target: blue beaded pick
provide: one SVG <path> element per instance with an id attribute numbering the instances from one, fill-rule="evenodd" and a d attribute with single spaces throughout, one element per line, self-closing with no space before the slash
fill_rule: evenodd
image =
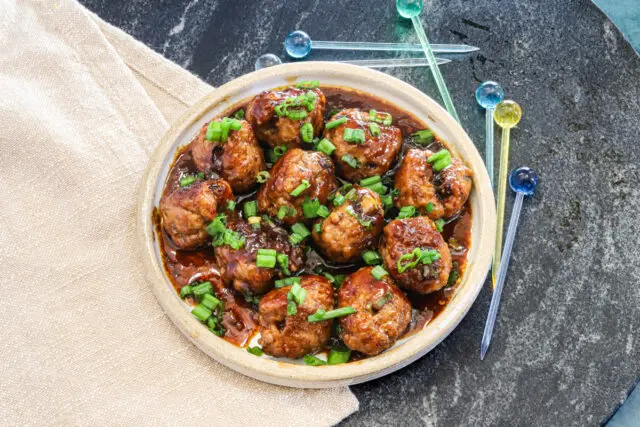
<path id="1" fill-rule="evenodd" d="M 294 58 L 303 58 L 308 55 L 311 50 L 311 41 L 310 37 L 306 32 L 298 30 L 290 33 L 285 39 L 285 49 L 288 55 Z"/>
<path id="2" fill-rule="evenodd" d="M 476 91 L 476 99 L 479 105 L 486 109 L 494 109 L 498 103 L 500 103 L 504 98 L 504 91 L 500 84 L 496 82 L 492 81 L 487 81 L 479 85 Z"/>
<path id="3" fill-rule="evenodd" d="M 509 179 L 509 183 L 513 191 L 517 193 L 522 193 L 525 195 L 529 196 L 533 194 L 537 185 L 539 180 L 538 176 L 535 171 L 527 167 L 522 167 L 514 170 L 511 174 Z"/>

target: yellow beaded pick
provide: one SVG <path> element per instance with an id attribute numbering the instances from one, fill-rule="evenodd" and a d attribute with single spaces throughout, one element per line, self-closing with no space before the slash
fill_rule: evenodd
<path id="1" fill-rule="evenodd" d="M 514 100 L 505 100 L 496 105 L 494 116 L 494 120 L 502 129 L 502 133 L 500 159 L 500 165 L 498 179 L 497 208 L 497 225 L 495 245 L 492 268 L 492 281 L 494 288 L 495 286 L 501 258 L 504 218 L 507 177 L 510 137 L 510 129 L 516 126 L 521 119 L 522 115 L 521 107 Z"/>

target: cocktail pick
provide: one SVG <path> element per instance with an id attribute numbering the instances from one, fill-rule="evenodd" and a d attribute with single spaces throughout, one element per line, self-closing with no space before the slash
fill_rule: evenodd
<path id="1" fill-rule="evenodd" d="M 492 187 L 494 179 L 494 112 L 496 105 L 504 99 L 504 91 L 500 84 L 492 81 L 486 81 L 479 85 L 476 91 L 476 99 L 479 105 L 486 109 L 486 132 L 485 155 L 485 163 L 490 179 Z"/>
<path id="2" fill-rule="evenodd" d="M 332 61 L 347 64 L 356 65 L 364 67 L 373 68 L 400 67 L 407 67 L 430 66 L 429 62 L 424 58 L 403 58 L 399 59 L 385 59 L 363 60 L 339 61 Z M 281 64 L 282 62 L 279 57 L 273 54 L 264 54 L 258 58 L 255 64 L 255 68 L 256 70 L 267 67 Z M 445 64 L 451 62 L 450 60 L 441 58 L 436 58 L 439 65 Z"/>
<path id="3" fill-rule="evenodd" d="M 317 41 L 313 41 L 306 32 L 299 30 L 287 35 L 284 43 L 286 52 L 290 57 L 298 59 L 306 57 L 312 49 L 327 50 L 394 51 L 422 52 L 423 48 L 420 44 L 400 43 L 357 42 Z M 432 51 L 440 53 L 467 53 L 479 50 L 479 48 L 463 44 L 433 44 Z"/>
<path id="4" fill-rule="evenodd" d="M 486 322 L 481 345 L 481 360 L 483 360 L 488 349 L 491 340 L 501 296 L 513 246 L 524 196 L 532 195 L 538 183 L 538 177 L 535 171 L 526 167 L 521 167 L 512 172 L 509 179 L 510 186 L 516 195 L 502 258 L 498 273 L 498 277 L 489 310 L 488 317 Z"/>
<path id="5" fill-rule="evenodd" d="M 495 287 L 498 269 L 500 264 L 500 259 L 502 247 L 505 202 L 510 139 L 510 129 L 516 126 L 522 116 L 522 112 L 521 107 L 514 101 L 510 100 L 506 100 L 499 103 L 496 107 L 494 114 L 494 119 L 497 124 L 502 127 L 502 133 L 500 163 L 498 182 L 497 203 L 497 222 L 496 237 L 492 268 L 492 281 Z"/>
<path id="6" fill-rule="evenodd" d="M 419 40 L 422 46 L 427 59 L 429 62 L 431 71 L 437 85 L 446 108 L 450 115 L 459 122 L 460 121 L 452 101 L 451 97 L 438 67 L 437 62 L 432 50 L 421 22 L 419 16 L 423 8 L 423 0 L 396 0 L 396 7 L 399 14 L 405 18 L 411 19 Z"/>

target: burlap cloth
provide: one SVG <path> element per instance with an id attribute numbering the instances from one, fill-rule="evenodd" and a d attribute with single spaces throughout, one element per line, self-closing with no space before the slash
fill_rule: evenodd
<path id="1" fill-rule="evenodd" d="M 0 0 L 0 280 L 3 288 L 0 303 L 0 424 L 51 424 L 146 425 L 169 424 L 259 426 L 282 425 L 308 426 L 333 424 L 358 409 L 357 401 L 348 389 L 302 390 L 272 386 L 244 377 L 210 359 L 187 341 L 165 316 L 146 283 L 135 237 L 137 187 L 150 152 L 173 119 L 212 88 L 100 19 L 72 0 Z"/>

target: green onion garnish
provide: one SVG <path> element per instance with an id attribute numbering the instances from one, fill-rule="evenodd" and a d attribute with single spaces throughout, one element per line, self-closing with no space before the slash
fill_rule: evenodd
<path id="1" fill-rule="evenodd" d="M 307 114 L 307 112 L 303 110 L 295 110 L 291 111 L 287 111 L 287 117 L 293 120 L 300 120 L 306 118 Z"/>
<path id="2" fill-rule="evenodd" d="M 197 180 L 196 176 L 192 175 L 186 175 L 180 178 L 179 183 L 180 187 L 186 187 L 192 184 Z"/>
<path id="3" fill-rule="evenodd" d="M 180 297 L 184 299 L 185 298 L 192 295 L 193 294 L 192 287 L 189 285 L 185 285 L 187 286 L 183 286 L 180 290 Z"/>
<path id="4" fill-rule="evenodd" d="M 434 154 L 426 160 L 428 163 L 432 164 L 432 167 L 435 172 L 439 172 L 451 164 L 451 155 L 449 151 L 445 149 L 443 149 Z"/>
<path id="5" fill-rule="evenodd" d="M 297 223 L 291 226 L 291 230 L 295 233 L 305 238 L 309 236 L 311 234 L 304 224 L 300 223 Z"/>
<path id="6" fill-rule="evenodd" d="M 393 294 L 389 291 L 387 291 L 383 296 L 377 299 L 373 305 L 373 308 L 378 311 L 382 309 L 388 302 L 392 300 L 393 296 Z"/>
<path id="7" fill-rule="evenodd" d="M 359 185 L 363 187 L 367 187 L 377 183 L 381 182 L 381 178 L 378 174 L 374 176 L 370 177 L 360 180 Z"/>
<path id="8" fill-rule="evenodd" d="M 304 288 L 303 289 L 299 283 L 294 283 L 296 284 L 293 284 L 289 292 L 296 304 L 299 306 L 303 304 L 307 294 L 307 292 Z"/>
<path id="9" fill-rule="evenodd" d="M 378 280 L 381 280 L 384 276 L 388 275 L 388 273 L 382 266 L 378 265 L 379 266 L 374 267 L 371 271 L 372 276 Z"/>
<path id="10" fill-rule="evenodd" d="M 303 192 L 310 187 L 310 184 L 308 180 L 304 179 L 303 179 L 301 183 L 292 191 L 289 194 L 294 197 L 297 197 Z"/>
<path id="11" fill-rule="evenodd" d="M 244 203 L 243 208 L 243 210 L 245 218 L 255 217 L 257 214 L 257 203 L 254 199 L 253 201 L 249 201 Z"/>
<path id="12" fill-rule="evenodd" d="M 434 140 L 434 136 L 432 131 L 428 129 L 424 129 L 416 132 L 410 135 L 412 136 L 414 141 L 422 145 L 427 145 L 431 144 Z"/>
<path id="13" fill-rule="evenodd" d="M 434 222 L 436 227 L 437 231 L 441 233 L 443 232 L 443 227 L 445 223 L 446 222 L 442 219 L 439 219 Z"/>
<path id="14" fill-rule="evenodd" d="M 327 362 L 315 356 L 308 354 L 307 353 L 304 357 L 304 363 L 307 365 L 314 366 L 318 366 L 327 365 Z"/>
<path id="15" fill-rule="evenodd" d="M 270 176 L 269 172 L 265 170 L 266 171 L 260 171 L 256 176 L 256 181 L 259 183 L 264 183 L 268 180 Z"/>
<path id="16" fill-rule="evenodd" d="M 367 188 L 377 193 L 382 196 L 383 195 L 387 192 L 388 188 L 380 182 L 378 182 L 373 184 L 366 187 L 364 188 Z"/>
<path id="17" fill-rule="evenodd" d="M 354 157 L 348 154 L 344 154 L 341 158 L 342 161 L 346 163 L 351 167 L 355 169 L 356 169 L 360 167 L 360 162 Z"/>
<path id="18" fill-rule="evenodd" d="M 402 219 L 409 218 L 414 216 L 416 212 L 416 208 L 413 206 L 405 206 L 401 208 L 400 207 L 399 215 L 398 213 L 397 219 Z"/>
<path id="19" fill-rule="evenodd" d="M 322 231 L 322 227 L 320 222 L 314 224 L 314 231 L 317 233 L 315 234 L 320 234 Z"/>
<path id="20" fill-rule="evenodd" d="M 239 120 L 231 119 L 230 124 L 230 129 L 236 131 L 241 130 L 242 126 L 241 122 Z"/>
<path id="21" fill-rule="evenodd" d="M 305 123 L 305 124 L 301 126 L 300 131 L 301 136 L 303 141 L 309 143 L 313 140 L 314 132 L 313 125 L 310 123 Z"/>
<path id="22" fill-rule="evenodd" d="M 228 139 L 229 131 L 230 133 L 230 128 L 231 124 L 229 119 L 228 118 L 224 118 L 221 123 L 221 135 L 220 140 L 224 142 Z"/>
<path id="23" fill-rule="evenodd" d="M 276 251 L 273 249 L 258 249 L 256 260 L 256 266 L 263 268 L 274 268 L 276 264 Z"/>
<path id="24" fill-rule="evenodd" d="M 347 117 L 343 117 L 338 119 L 337 119 L 327 123 L 325 126 L 325 129 L 331 129 L 343 124 L 347 123 Z"/>
<path id="25" fill-rule="evenodd" d="M 367 250 L 362 253 L 362 258 L 367 265 L 374 265 L 381 264 L 382 260 L 381 256 L 375 251 L 371 250 Z"/>
<path id="26" fill-rule="evenodd" d="M 264 352 L 263 351 L 261 347 L 256 346 L 254 347 L 248 347 L 246 348 L 248 352 L 256 356 L 262 356 Z"/>
<path id="27" fill-rule="evenodd" d="M 213 311 L 218 307 L 223 305 L 222 301 L 210 294 L 205 294 L 202 298 L 200 304 L 204 306 L 208 309 L 212 311 Z"/>
<path id="28" fill-rule="evenodd" d="M 456 269 L 454 270 L 452 270 L 449 276 L 448 280 L 447 285 L 450 286 L 454 285 L 458 280 L 460 276 L 460 274 L 458 270 Z"/>
<path id="29" fill-rule="evenodd" d="M 269 160 L 273 163 L 277 162 L 286 152 L 288 147 L 284 146 L 277 146 L 268 152 L 269 154 Z"/>
<path id="30" fill-rule="evenodd" d="M 221 137 L 222 130 L 221 123 L 218 121 L 211 121 L 207 127 L 207 131 L 205 137 L 207 140 L 214 141 L 220 141 Z"/>
<path id="31" fill-rule="evenodd" d="M 317 211 L 320 205 L 320 203 L 317 198 L 311 199 L 306 198 L 302 205 L 302 209 L 304 217 L 308 219 L 316 218 L 318 216 Z"/>
<path id="32" fill-rule="evenodd" d="M 431 202 L 430 202 L 426 205 L 425 209 L 426 213 L 432 213 L 434 209 L 434 204 Z"/>
<path id="33" fill-rule="evenodd" d="M 380 123 L 386 126 L 390 126 L 392 122 L 392 118 L 391 114 L 385 112 L 381 113 L 376 112 L 376 110 L 370 110 L 369 113 L 369 119 L 371 122 Z M 383 114 L 385 118 L 380 118 L 378 114 Z"/>
<path id="34" fill-rule="evenodd" d="M 276 255 L 276 259 L 279 267 L 283 274 L 287 275 L 291 274 L 291 273 L 288 266 L 289 266 L 289 259 L 288 255 L 279 253 Z"/>
<path id="35" fill-rule="evenodd" d="M 209 317 L 211 317 L 212 313 L 210 310 L 201 304 L 200 304 L 194 308 L 191 313 L 202 322 L 206 322 Z"/>
<path id="36" fill-rule="evenodd" d="M 420 260 L 421 252 L 421 248 L 415 248 L 412 252 L 403 254 L 397 261 L 397 268 L 399 273 L 402 274 L 407 270 L 416 266 Z M 404 263 L 404 261 L 408 261 Z"/>
<path id="37" fill-rule="evenodd" d="M 289 213 L 289 208 L 286 206 L 281 206 L 278 211 L 277 214 L 277 218 L 281 220 L 283 220 Z"/>
<path id="38" fill-rule="evenodd" d="M 323 218 L 326 218 L 330 213 L 329 209 L 324 205 L 319 205 L 316 210 L 316 215 Z"/>
<path id="39" fill-rule="evenodd" d="M 350 360 L 351 350 L 346 349 L 344 350 L 333 349 L 332 347 L 329 354 L 327 363 L 330 365 L 334 365 L 346 363 Z"/>
<path id="40" fill-rule="evenodd" d="M 301 278 L 299 277 L 289 277 L 287 278 L 274 281 L 276 289 L 277 288 L 281 288 L 287 286 L 291 286 L 295 284 L 300 284 L 301 282 Z"/>
<path id="41" fill-rule="evenodd" d="M 382 203 L 385 210 L 388 209 L 393 206 L 393 197 L 390 195 L 382 195 L 381 198 Z"/>
<path id="42" fill-rule="evenodd" d="M 375 123 L 369 123 L 369 130 L 372 136 L 377 137 L 380 135 L 381 131 L 379 126 Z"/>
<path id="43" fill-rule="evenodd" d="M 305 240 L 305 237 L 302 236 L 296 233 L 294 233 L 289 236 L 289 242 L 294 245 L 297 245 L 301 243 Z"/>
<path id="44" fill-rule="evenodd" d="M 319 151 L 324 153 L 328 155 L 331 155 L 336 148 L 334 144 L 331 143 L 328 139 L 324 138 L 320 140 L 316 148 Z"/>
<path id="45" fill-rule="evenodd" d="M 232 200 L 229 200 L 227 203 L 227 210 L 232 211 L 234 211 L 236 206 L 236 202 Z"/>
<path id="46" fill-rule="evenodd" d="M 210 281 L 206 281 L 201 283 L 197 285 L 192 285 L 193 296 L 194 295 L 199 301 L 204 295 L 208 294 L 212 294 L 213 290 L 212 285 Z"/>
<path id="47" fill-rule="evenodd" d="M 303 89 L 314 89 L 319 87 L 319 80 L 310 80 L 306 81 L 302 81 L 296 84 L 296 88 Z"/>
<path id="48" fill-rule="evenodd" d="M 359 144 L 363 144 L 365 141 L 365 135 L 364 130 L 360 129 L 346 128 L 344 129 L 343 138 L 345 142 L 347 142 Z"/>
<path id="49" fill-rule="evenodd" d="M 338 275 L 335 275 L 334 278 L 335 278 L 334 287 L 339 288 L 340 288 L 343 282 L 346 278 L 346 275 L 342 274 Z"/>
<path id="50" fill-rule="evenodd" d="M 240 120 L 244 119 L 245 117 L 245 113 L 244 109 L 238 109 L 233 115 L 234 118 Z"/>
<path id="51" fill-rule="evenodd" d="M 342 193 L 337 193 L 334 198 L 333 202 L 335 206 L 340 206 L 344 203 L 345 199 L 344 195 L 340 194 Z"/>
<path id="52" fill-rule="evenodd" d="M 433 263 L 435 261 L 441 258 L 440 254 L 437 250 L 431 249 L 428 250 L 422 250 L 420 257 L 420 261 L 422 264 L 429 265 Z"/>
<path id="53" fill-rule="evenodd" d="M 290 316 L 297 314 L 297 307 L 294 301 L 292 301 L 292 300 L 288 302 L 287 307 L 287 315 Z"/>
<path id="54" fill-rule="evenodd" d="M 350 306 L 344 307 L 328 311 L 322 309 L 318 309 L 315 313 L 308 316 L 307 320 L 311 323 L 318 322 L 340 317 L 346 316 L 357 312 L 354 308 Z"/>
<path id="55" fill-rule="evenodd" d="M 218 236 L 226 230 L 226 215 L 222 214 L 218 214 L 211 223 L 207 225 L 206 230 L 211 236 L 216 237 Z"/>

